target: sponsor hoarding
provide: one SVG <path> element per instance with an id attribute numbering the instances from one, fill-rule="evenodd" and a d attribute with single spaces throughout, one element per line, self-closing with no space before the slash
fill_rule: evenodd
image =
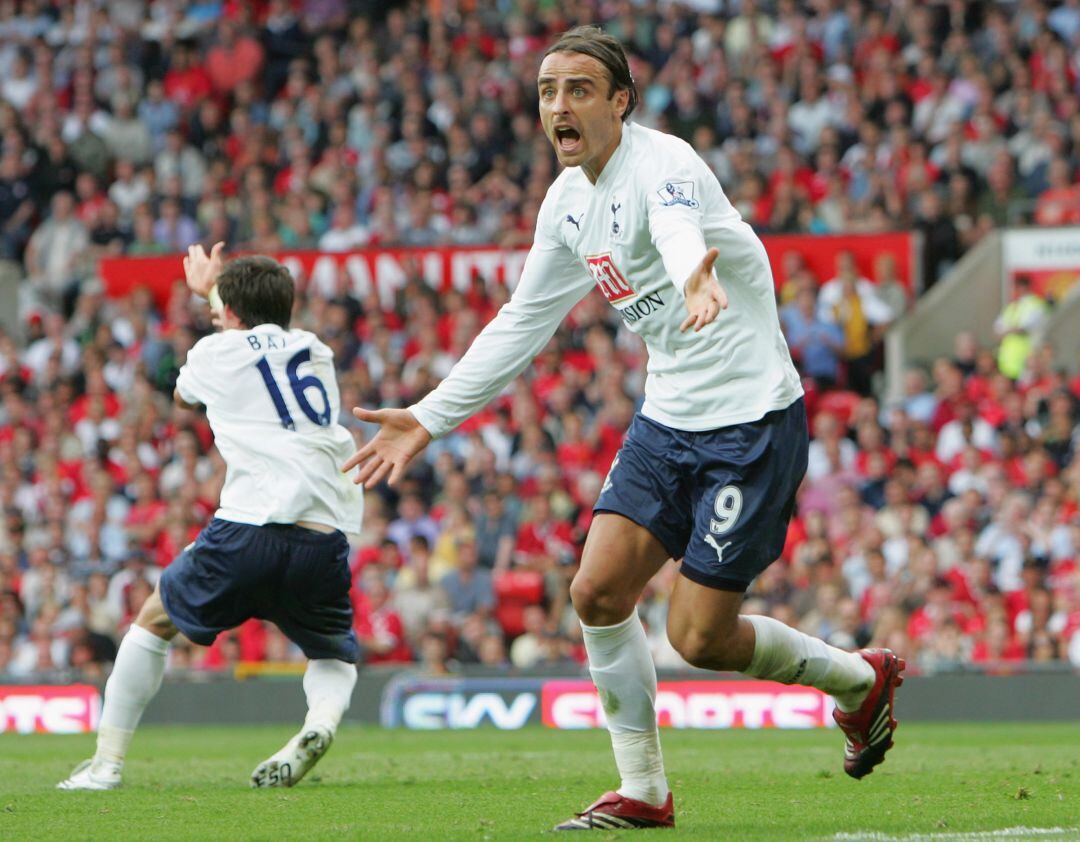
<path id="1" fill-rule="evenodd" d="M 386 308 L 393 306 L 395 293 L 414 275 L 442 292 L 451 288 L 465 291 L 476 276 L 487 282 L 504 283 L 513 288 L 519 279 L 528 249 L 507 249 L 491 247 L 368 249 L 344 252 L 297 251 L 279 252 L 272 255 L 286 265 L 300 285 L 327 297 L 336 297 L 342 288 L 360 298 L 367 298 L 375 291 Z M 107 294 L 114 297 L 121 296 L 141 287 L 149 288 L 160 304 L 166 303 L 174 285 L 183 283 L 182 255 L 102 259 L 99 263 L 99 272 Z"/>
<path id="2" fill-rule="evenodd" d="M 775 728 L 800 729 L 832 726 L 832 699 L 814 688 L 781 685 L 771 682 L 748 680 L 659 681 L 656 702 L 657 717 L 659 726 L 683 729 Z M 542 688 L 542 714 L 544 725 L 561 729 L 574 729 L 606 727 L 603 707 L 592 683 L 587 681 L 547 681 Z"/>
<path id="3" fill-rule="evenodd" d="M 17 685 L 13 686 L 0 686 L 0 733 L 42 733 L 67 734 L 92 732 L 96 729 L 101 709 L 101 697 L 96 687 L 88 685 L 54 686 L 50 685 Z"/>
<path id="4" fill-rule="evenodd" d="M 1009 230 L 1004 232 L 1002 244 L 1003 288 L 1003 301 L 1012 301 L 1016 277 L 1024 275 L 1031 280 L 1033 290 L 1043 296 L 1060 301 L 1072 286 L 1080 281 L 1080 226 L 1058 228 L 1037 228 Z"/>
<path id="5" fill-rule="evenodd" d="M 517 284 L 528 250 L 524 248 L 505 249 L 493 246 L 465 247 L 367 249 L 335 253 L 315 251 L 283 251 L 275 254 L 301 283 L 330 298 L 343 287 L 362 299 L 376 291 L 387 308 L 393 305 L 394 296 L 410 276 L 418 276 L 437 290 L 466 290 L 474 278 L 508 285 L 511 289 Z M 784 256 L 797 251 L 822 284 L 835 275 L 836 256 L 842 251 L 852 251 L 861 274 L 874 278 L 873 262 L 885 253 L 895 257 L 899 281 L 909 288 L 917 287 L 914 235 L 904 232 L 886 234 L 813 236 L 803 235 L 767 235 L 763 237 L 778 287 L 784 283 Z M 117 298 L 141 287 L 149 288 L 161 306 L 165 304 L 175 284 L 183 284 L 182 254 L 164 256 L 103 258 L 99 263 L 99 272 L 107 294 Z M 608 263 L 590 262 L 590 267 L 608 300 L 617 300 L 626 285 Z"/>
<path id="6" fill-rule="evenodd" d="M 496 678 L 488 679 L 429 679 L 405 674 L 394 679 L 384 689 L 379 720 L 384 727 L 402 727 L 419 730 L 464 729 L 491 726 L 505 730 L 516 730 L 528 724 L 540 721 L 539 708 L 543 679 Z"/>
<path id="7" fill-rule="evenodd" d="M 878 234 L 804 235 L 763 235 L 761 239 L 766 248 L 777 287 L 781 287 L 788 279 L 785 272 L 786 254 L 796 251 L 821 285 L 835 277 L 837 258 L 841 252 L 851 252 L 859 273 L 872 281 L 876 281 L 877 270 L 875 264 L 885 255 L 890 255 L 894 260 L 898 281 L 910 291 L 922 290 L 922 280 L 919 276 L 920 235 L 909 232 L 893 232 Z"/>
<path id="8" fill-rule="evenodd" d="M 511 731 L 537 722 L 557 729 L 581 729 L 605 727 L 604 711 L 593 684 L 579 679 L 428 679 L 405 677 L 388 684 L 383 698 L 381 722 L 386 726 L 425 730 L 446 729 L 467 729 L 489 726 Z M 832 726 L 833 700 L 815 689 L 750 680 L 685 680 L 659 682 L 656 703 L 659 726 L 686 729 L 770 728 L 801 729 Z"/>

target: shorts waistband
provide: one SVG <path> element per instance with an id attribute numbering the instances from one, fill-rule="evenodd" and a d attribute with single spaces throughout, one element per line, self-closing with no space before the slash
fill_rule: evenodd
<path id="1" fill-rule="evenodd" d="M 344 538 L 344 533 L 336 529 L 331 532 L 320 532 L 296 524 L 286 523 L 269 523 L 256 528 L 268 529 L 292 541 L 300 541 L 314 544 L 335 542 Z"/>

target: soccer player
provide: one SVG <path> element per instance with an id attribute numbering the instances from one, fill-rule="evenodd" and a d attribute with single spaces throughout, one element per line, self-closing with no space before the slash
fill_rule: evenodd
<path id="1" fill-rule="evenodd" d="M 326 752 L 352 696 L 359 650 L 353 628 L 346 532 L 358 532 L 362 515 L 362 492 L 337 470 L 354 448 L 352 436 L 337 421 L 340 400 L 331 350 L 310 332 L 289 328 L 294 296 L 293 279 L 284 267 L 268 257 L 241 257 L 222 267 L 220 242 L 207 254 L 201 246 L 192 247 L 183 263 L 189 288 L 209 299 L 221 331 L 196 342 L 179 374 L 173 400 L 183 408 L 204 404 L 218 449 L 228 468 L 216 517 L 165 571 L 122 641 L 106 687 L 94 758 L 80 764 L 58 788 L 68 790 L 104 790 L 119 787 L 125 756 L 142 713 L 161 685 L 169 642 L 179 631 L 198 645 L 209 646 L 220 632 L 255 617 L 273 620 L 309 659 L 303 682 L 309 712 L 299 733 L 251 774 L 252 787 L 294 786 Z"/>
<path id="2" fill-rule="evenodd" d="M 858 779 L 870 772 L 893 742 L 893 692 L 905 664 L 888 650 L 847 653 L 765 616 L 739 616 L 744 593 L 754 578 L 780 554 L 807 458 L 808 435 L 801 385 L 780 330 L 770 267 L 763 245 L 729 202 L 708 166 L 680 139 L 627 122 L 638 96 L 619 41 L 590 26 L 566 32 L 545 54 L 537 79 L 542 126 L 565 169 L 551 186 L 539 213 L 534 242 L 514 294 L 437 389 L 409 409 L 353 410 L 358 419 L 380 425 L 380 431 L 343 466 L 369 488 L 385 478 L 398 482 L 411 458 L 495 398 L 546 344 L 565 314 L 595 286 L 649 348 L 645 398 L 599 496 L 571 596 L 581 621 L 592 676 L 605 711 L 622 784 L 557 829 L 672 827 L 675 813 L 663 767 L 654 707 L 656 674 L 635 605 L 645 585 L 670 556 L 683 561 L 671 598 L 667 630 L 673 646 L 694 666 L 816 687 L 836 698 L 836 720 L 846 735 L 845 770 Z"/>

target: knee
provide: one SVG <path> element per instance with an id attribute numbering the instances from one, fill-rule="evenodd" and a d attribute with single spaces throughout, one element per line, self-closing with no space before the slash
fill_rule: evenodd
<path id="1" fill-rule="evenodd" d="M 579 573 L 574 578 L 570 586 L 570 597 L 577 615 L 584 624 L 595 626 L 613 625 L 627 618 L 634 609 L 635 599 L 619 592 L 617 588 L 602 584 Z"/>
<path id="2" fill-rule="evenodd" d="M 134 624 L 169 642 L 178 632 L 176 628 L 167 617 L 161 617 L 147 618 L 140 614 L 134 622 Z"/>
<path id="3" fill-rule="evenodd" d="M 697 668 L 721 671 L 737 669 L 734 659 L 731 655 L 733 647 L 725 635 L 688 626 L 676 629 L 669 627 L 669 638 L 673 647 L 686 662 Z"/>
<path id="4" fill-rule="evenodd" d="M 143 604 L 139 611 L 134 623 L 161 638 L 169 640 L 178 632 L 165 610 L 157 588 Z"/>

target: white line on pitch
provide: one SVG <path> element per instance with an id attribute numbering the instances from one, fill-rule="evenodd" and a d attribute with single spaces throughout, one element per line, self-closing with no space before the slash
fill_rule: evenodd
<path id="1" fill-rule="evenodd" d="M 1032 828 L 1020 826 L 995 830 L 964 832 L 940 832 L 905 834 L 891 834 L 879 832 L 838 833 L 830 838 L 836 842 L 976 842 L 983 840 L 1011 839 L 1015 840 L 1034 839 L 1080 839 L 1080 827 L 1068 828 L 1055 827 L 1049 828 Z"/>

